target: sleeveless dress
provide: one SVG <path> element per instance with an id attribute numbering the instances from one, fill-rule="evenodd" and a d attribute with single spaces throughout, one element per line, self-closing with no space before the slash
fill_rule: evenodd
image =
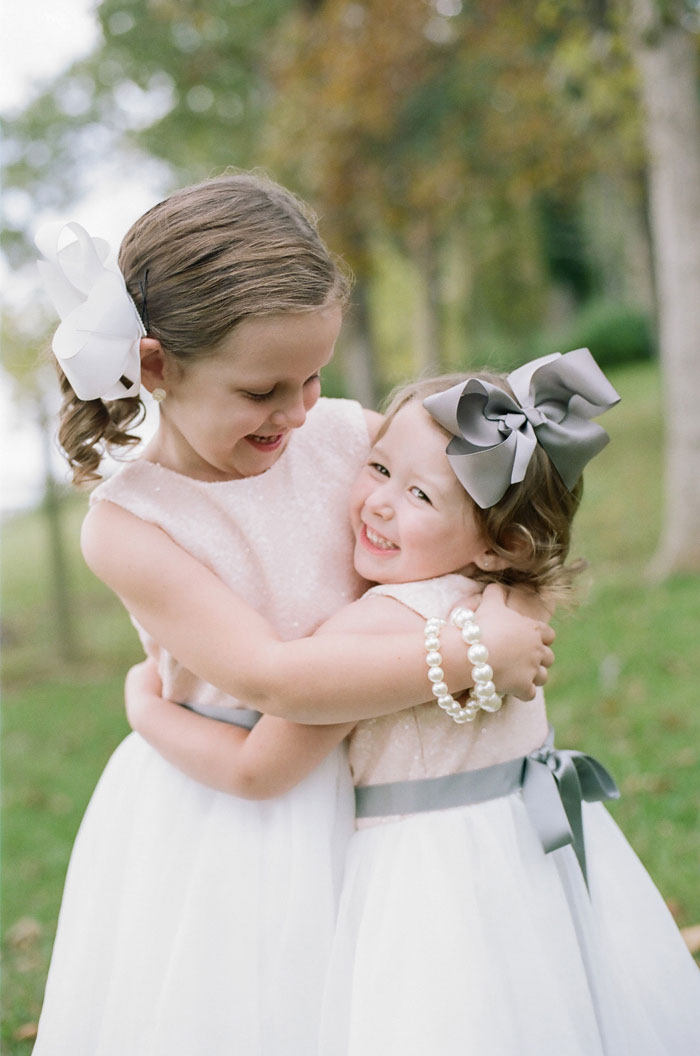
<path id="1" fill-rule="evenodd" d="M 582 804 L 588 888 L 572 845 L 546 853 L 520 790 L 485 801 L 410 814 L 360 818 L 350 843 L 322 1019 L 320 1056 L 467 1056 L 684 1056 L 700 1051 L 700 974 L 655 886 L 601 802 Z M 360 806 L 367 794 L 408 787 L 422 791 L 454 782 L 423 781 L 466 771 L 467 782 L 508 768 L 508 761 L 539 754 L 548 733 L 544 699 L 540 690 L 532 703 L 507 698 L 497 714 L 480 713 L 473 724 L 457 725 L 433 703 L 358 724 L 350 737 L 349 758 Z M 424 617 L 446 617 L 466 592 L 463 577 L 451 575 L 428 581 L 372 588 L 369 592 L 391 596 Z"/>
<path id="2" fill-rule="evenodd" d="M 165 761 L 134 732 L 114 752 L 93 795 L 76 840 L 68 872 L 36 1047 L 35 1056 L 307 1056 L 316 1051 L 321 998 L 335 919 L 343 859 L 353 822 L 352 788 L 344 746 L 338 749 L 297 787 L 278 799 L 262 802 L 244 801 L 199 785 Z M 366 585 L 352 570 L 352 538 L 348 515 L 349 487 L 370 446 L 362 408 L 352 401 L 321 399 L 273 466 L 262 475 L 225 482 L 201 482 L 143 460 L 132 463 L 94 491 L 94 500 L 107 499 L 160 526 L 274 624 L 284 639 L 304 637 L 339 607 L 355 599 Z M 242 704 L 194 677 L 140 631 L 146 651 L 158 657 L 165 695 L 211 715 Z"/>

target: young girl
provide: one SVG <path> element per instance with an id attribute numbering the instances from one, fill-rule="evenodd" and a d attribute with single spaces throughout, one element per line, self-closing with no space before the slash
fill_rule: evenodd
<path id="1" fill-rule="evenodd" d="M 90 565 L 122 599 L 139 627 L 146 650 L 159 659 L 166 692 L 202 711 L 247 720 L 238 700 L 296 717 L 333 718 L 329 689 L 339 677 L 338 709 L 371 716 L 426 697 L 416 634 L 393 637 L 390 654 L 371 636 L 292 642 L 358 594 L 362 584 L 351 563 L 352 536 L 345 517 L 348 489 L 368 449 L 372 420 L 352 401 L 319 401 L 319 372 L 331 357 L 347 292 L 347 280 L 320 240 L 313 217 L 292 195 L 268 181 L 242 174 L 218 178 L 174 195 L 145 214 L 123 239 L 117 272 L 105 266 L 106 248 L 77 225 L 67 225 L 77 240 L 64 247 L 61 228 L 39 232 L 43 274 L 62 321 L 52 344 L 65 376 L 61 439 L 78 481 L 96 478 L 103 448 L 136 442 L 127 430 L 140 410 L 140 383 L 161 403 L 159 431 L 143 456 L 96 490 L 83 530 L 83 550 Z M 247 802 L 217 793 L 180 774 L 135 734 L 111 758 L 86 813 L 71 859 L 35 1052 L 40 1056 L 189 1056 L 193 1053 L 307 1056 L 316 1047 L 321 995 L 333 930 L 340 866 L 353 819 L 346 757 L 325 745 L 336 737 L 333 730 L 316 735 L 314 773 L 272 803 Z M 523 618 L 494 600 L 484 624 L 501 685 L 529 694 L 546 678 L 552 633 L 538 621 Z M 457 632 L 445 642 L 445 667 L 455 686 L 471 684 Z"/>
<path id="2" fill-rule="evenodd" d="M 532 590 L 549 603 L 566 593 L 576 566 L 565 567 L 571 523 L 581 495 L 581 469 L 605 439 L 588 417 L 617 399 L 584 349 L 561 357 L 545 357 L 504 378 L 485 374 L 417 383 L 397 396 L 352 492 L 356 571 L 379 584 L 320 628 L 320 634 L 372 630 L 380 636 L 426 623 L 426 651 L 437 702 L 357 724 L 348 742 L 358 809 L 357 830 L 351 841 L 325 999 L 320 1056 L 416 1056 L 473 1052 L 527 1056 L 657 1056 L 694 1051 L 700 1032 L 700 976 L 652 882 L 603 807 L 584 801 L 614 798 L 618 791 L 602 766 L 581 753 L 554 751 L 541 693 L 530 703 L 500 696 L 491 684 L 481 644 L 472 650 L 478 698 L 460 705 L 441 683 L 439 641 L 450 612 L 473 584 L 463 579 L 465 569 L 482 580 L 495 576 L 518 592 Z M 266 746 L 266 717 L 249 734 L 218 728 L 160 698 L 152 670 L 133 671 L 127 693 L 131 721 L 161 752 L 199 777 L 238 794 L 273 795 L 286 787 Z M 456 619 L 467 642 L 478 643 L 480 608 L 475 615 L 458 608 Z"/>

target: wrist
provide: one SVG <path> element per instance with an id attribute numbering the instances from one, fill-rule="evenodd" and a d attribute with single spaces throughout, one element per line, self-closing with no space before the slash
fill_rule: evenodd
<path id="1" fill-rule="evenodd" d="M 452 623 L 447 623 L 442 629 L 440 637 L 440 651 L 443 657 L 442 666 L 445 672 L 445 677 L 454 695 L 472 689 L 474 684 L 471 678 L 471 666 L 467 658 L 464 641 L 462 639 L 461 633 Z"/>
<path id="2" fill-rule="evenodd" d="M 150 696 L 142 696 L 136 701 L 127 706 L 127 718 L 132 729 L 145 737 L 150 731 L 164 703 L 160 697 Z"/>

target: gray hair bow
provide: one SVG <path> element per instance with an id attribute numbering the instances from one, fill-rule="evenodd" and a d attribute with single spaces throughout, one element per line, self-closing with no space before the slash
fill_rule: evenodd
<path id="1" fill-rule="evenodd" d="M 523 480 L 536 444 L 541 444 L 569 491 L 576 484 L 585 466 L 610 440 L 604 429 L 589 420 L 616 405 L 620 397 L 598 366 L 587 348 L 541 357 L 516 369 L 506 377 L 516 399 L 496 385 L 474 378 L 426 398 L 422 404 L 437 422 L 454 436 L 447 446 L 448 461 L 459 480 L 479 507 L 488 509 L 500 500 L 510 485 Z"/>

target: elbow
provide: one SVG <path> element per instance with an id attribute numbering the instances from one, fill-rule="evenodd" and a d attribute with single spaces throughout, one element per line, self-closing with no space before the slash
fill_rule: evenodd
<path id="1" fill-rule="evenodd" d="M 221 790 L 236 797 L 252 801 L 263 801 L 275 798 L 289 791 L 292 785 L 281 780 L 273 774 L 265 774 L 242 768 L 236 774 L 232 774 L 226 784 Z"/>

